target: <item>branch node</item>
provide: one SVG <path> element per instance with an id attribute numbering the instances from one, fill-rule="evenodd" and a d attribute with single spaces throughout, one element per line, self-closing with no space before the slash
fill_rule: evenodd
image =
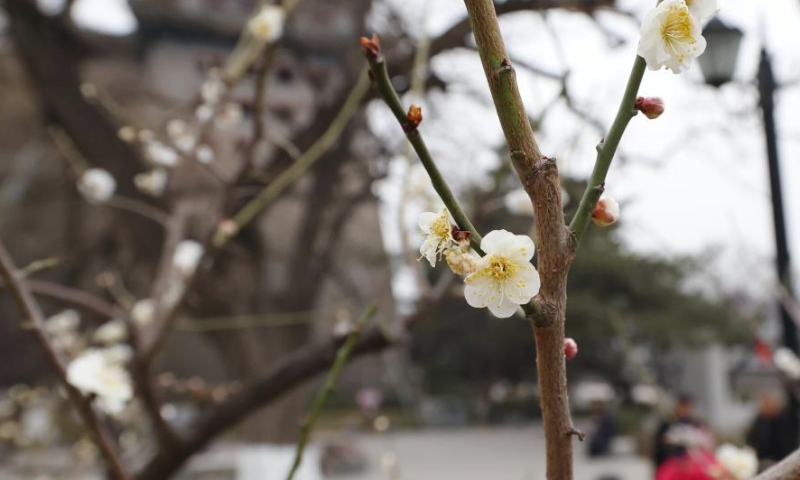
<path id="1" fill-rule="evenodd" d="M 568 432 L 567 431 L 567 436 L 573 436 L 577 437 L 579 441 L 583 442 L 585 439 L 587 435 L 586 433 L 573 427 L 572 426 Z"/>

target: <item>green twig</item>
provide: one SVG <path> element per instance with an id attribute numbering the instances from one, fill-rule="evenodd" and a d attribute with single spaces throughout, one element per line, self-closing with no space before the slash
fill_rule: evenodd
<path id="1" fill-rule="evenodd" d="M 645 59 L 637 55 L 632 69 L 616 116 L 607 136 L 597 147 L 597 156 L 594 168 L 577 210 L 569 226 L 574 238 L 573 248 L 577 249 L 581 239 L 586 230 L 591 214 L 604 190 L 604 185 L 607 174 L 621 139 L 629 122 L 637 113 L 634 107 L 638 92 L 646 67 Z"/>
<path id="2" fill-rule="evenodd" d="M 341 109 L 325 132 L 288 168 L 277 177 L 254 198 L 238 211 L 232 219 L 238 230 L 251 221 L 265 208 L 269 205 L 311 167 L 315 162 L 321 158 L 340 137 L 345 127 L 356 113 L 361 102 L 369 88 L 369 82 L 366 74 L 362 74 L 345 101 Z M 213 245 L 218 248 L 224 245 L 231 237 L 223 231 L 218 230 L 213 239 Z"/>
<path id="3" fill-rule="evenodd" d="M 321 391 L 317 395 L 314 400 L 309 414 L 303 419 L 300 429 L 300 436 L 298 441 L 293 465 L 287 476 L 287 480 L 292 480 L 302 461 L 303 453 L 315 420 L 334 388 L 340 373 L 348 359 L 355 344 L 363 328 L 374 315 L 376 310 L 374 306 L 369 306 L 362 315 L 358 323 L 355 327 L 347 336 L 346 340 L 337 351 L 335 360 L 330 370 L 327 375 Z"/>
<path id="4" fill-rule="evenodd" d="M 369 63 L 375 85 L 380 95 L 398 121 L 428 174 L 435 190 L 449 211 L 459 228 L 470 232 L 470 242 L 473 249 L 479 254 L 483 255 L 480 245 L 482 237 L 477 231 L 458 202 L 435 163 L 419 130 L 409 123 L 406 110 L 403 106 L 401 100 L 390 79 L 383 56 L 366 51 L 366 57 Z"/>

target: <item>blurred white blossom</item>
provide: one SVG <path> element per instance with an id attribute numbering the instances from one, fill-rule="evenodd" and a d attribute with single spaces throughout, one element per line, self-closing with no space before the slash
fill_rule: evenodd
<path id="1" fill-rule="evenodd" d="M 118 345 L 113 347 L 87 349 L 76 358 L 70 362 L 67 368 L 67 381 L 86 395 L 92 394 L 96 395 L 96 405 L 102 411 L 112 416 L 120 414 L 133 395 L 133 389 L 130 376 L 124 365 L 129 361 L 132 355 L 131 349 L 126 345 Z"/>
<path id="2" fill-rule="evenodd" d="M 526 215 L 533 216 L 534 212 L 532 203 L 530 198 L 525 190 L 520 188 L 508 192 L 504 197 L 503 202 L 508 211 L 516 215 Z"/>
<path id="3" fill-rule="evenodd" d="M 248 21 L 248 28 L 252 35 L 263 42 L 273 42 L 279 38 L 282 34 L 286 14 L 283 8 L 273 5 L 264 5 L 259 12 Z"/>
<path id="4" fill-rule="evenodd" d="M 157 140 L 153 140 L 145 143 L 145 155 L 153 164 L 168 167 L 173 167 L 177 165 L 180 159 L 178 153 L 172 148 Z"/>
<path id="5" fill-rule="evenodd" d="M 147 172 L 135 175 L 134 179 L 134 183 L 139 190 L 151 196 L 158 197 L 162 195 L 166 189 L 168 178 L 167 171 L 163 168 L 155 168 Z"/>
<path id="6" fill-rule="evenodd" d="M 227 88 L 224 82 L 219 78 L 213 77 L 208 79 L 202 84 L 200 92 L 203 100 L 206 104 L 213 105 L 219 103 L 225 93 Z"/>
<path id="7" fill-rule="evenodd" d="M 464 293 L 468 304 L 477 308 L 488 307 L 492 314 L 500 318 L 506 318 L 512 316 L 520 306 L 527 303 L 538 293 L 540 285 L 539 274 L 530 262 L 535 252 L 535 247 L 530 237 L 523 235 L 516 235 L 505 230 L 494 230 L 482 238 L 481 249 L 487 254 L 478 261 L 476 271 L 465 278 L 466 285 Z"/>
<path id="8" fill-rule="evenodd" d="M 80 314 L 75 310 L 69 309 L 60 312 L 45 320 L 45 330 L 49 335 L 51 343 L 56 350 L 68 352 L 76 348 L 80 343 L 78 328 L 80 323 Z"/>
<path id="9" fill-rule="evenodd" d="M 116 189 L 116 181 L 112 175 L 105 170 L 98 168 L 90 168 L 83 173 L 80 178 L 78 184 L 78 189 L 85 199 L 91 203 L 101 204 L 109 200 L 113 195 Z"/>
<path id="10" fill-rule="evenodd" d="M 718 462 L 737 480 L 748 480 L 756 475 L 758 468 L 758 459 L 754 450 L 749 447 L 745 447 L 739 448 L 731 444 L 724 444 L 717 449 L 715 455 Z"/>
<path id="11" fill-rule="evenodd" d="M 153 299 L 148 298 L 136 301 L 130 311 L 131 318 L 136 325 L 140 327 L 147 325 L 152 322 L 155 315 L 155 302 Z"/>
<path id="12" fill-rule="evenodd" d="M 92 338 L 96 342 L 106 345 L 113 345 L 123 342 L 127 339 L 128 333 L 125 323 L 120 319 L 113 319 L 104 323 L 96 329 Z"/>
<path id="13" fill-rule="evenodd" d="M 776 350 L 773 356 L 773 361 L 776 367 L 785 375 L 790 379 L 795 381 L 800 380 L 800 358 L 791 350 L 785 347 L 781 347 Z"/>
<path id="14" fill-rule="evenodd" d="M 196 158 L 198 162 L 205 164 L 209 164 L 213 162 L 214 158 L 214 151 L 208 144 L 203 144 L 198 147 L 196 153 Z"/>
<path id="15" fill-rule="evenodd" d="M 717 0 L 685 0 L 685 2 L 689 8 L 690 12 L 696 20 L 701 21 L 701 22 L 717 14 L 719 10 L 717 4 Z"/>
<path id="16" fill-rule="evenodd" d="M 193 275 L 204 252 L 204 248 L 201 244 L 193 240 L 182 240 L 176 247 L 172 261 L 174 268 L 184 277 L 189 277 Z"/>
<path id="17" fill-rule="evenodd" d="M 692 60 L 702 54 L 706 47 L 706 41 L 702 34 L 701 22 L 691 14 L 689 6 L 682 0 L 665 0 L 647 14 L 643 21 L 640 33 L 641 37 L 639 43 L 637 53 L 644 58 L 649 69 L 658 70 L 665 67 L 675 73 L 679 73 L 688 69 Z"/>

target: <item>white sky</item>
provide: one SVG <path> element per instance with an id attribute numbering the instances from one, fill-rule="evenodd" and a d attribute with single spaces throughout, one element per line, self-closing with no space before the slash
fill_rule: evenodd
<path id="1" fill-rule="evenodd" d="M 621 233 L 627 245 L 637 251 L 658 254 L 714 254 L 709 268 L 729 287 L 763 292 L 772 280 L 774 245 L 763 134 L 753 81 L 762 38 L 772 54 L 778 81 L 794 84 L 782 88 L 777 97 L 780 155 L 791 250 L 800 259 L 800 123 L 796 118 L 800 102 L 800 0 L 720 0 L 721 18 L 747 32 L 740 51 L 737 82 L 717 90 L 703 85 L 698 67 L 678 76 L 665 71 L 647 72 L 640 93 L 664 98 L 668 111 L 656 121 L 635 117 L 620 147 L 628 162 L 612 166 L 606 190 L 623 204 Z M 584 15 L 552 10 L 545 21 L 538 12 L 523 12 L 503 17 L 502 24 L 510 52 L 518 58 L 554 72 L 571 71 L 570 90 L 576 102 L 607 125 L 611 123 L 635 53 L 638 26 L 632 19 L 607 12 L 598 16 L 603 27 L 628 41 L 623 45 L 611 49 L 605 35 Z M 496 159 L 492 150 L 503 142 L 476 54 L 460 50 L 434 59 L 433 68 L 442 76 L 456 81 L 449 94 L 433 93 L 422 102 L 427 115 L 423 130 L 446 175 L 457 187 L 479 180 Z M 599 138 L 595 131 L 581 124 L 560 104 L 549 112 L 538 138 L 544 153 L 558 157 L 564 172 L 581 178 L 588 175 L 594 160 L 594 147 Z M 77 0 L 74 16 L 83 26 L 107 33 L 127 34 L 137 26 L 124 0 Z M 411 25 L 426 24 L 433 35 L 441 31 L 463 15 L 462 0 L 390 0 Z M 554 82 L 518 72 L 524 99 L 531 113 L 538 113 L 558 91 Z M 382 119 L 381 106 L 372 106 L 378 134 L 399 146 L 403 143 L 391 119 Z M 641 17 L 654 3 L 650 0 L 620 0 L 621 7 Z M 384 210 L 386 228 L 395 222 L 391 200 Z M 396 199 L 397 187 L 385 185 L 381 191 Z M 417 211 L 407 213 L 411 229 Z M 793 264 L 799 282 L 798 261 Z M 39 0 L 49 4 L 61 0 Z"/>

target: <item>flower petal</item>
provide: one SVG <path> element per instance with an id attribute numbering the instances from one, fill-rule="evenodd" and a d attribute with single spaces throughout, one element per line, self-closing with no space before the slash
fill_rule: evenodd
<path id="1" fill-rule="evenodd" d="M 419 215 L 418 222 L 419 228 L 426 234 L 430 232 L 431 225 L 439 215 L 433 212 L 425 212 Z"/>
<path id="2" fill-rule="evenodd" d="M 507 296 L 502 296 L 489 304 L 488 307 L 492 314 L 499 318 L 507 318 L 512 316 L 516 312 L 520 305 L 513 301 Z"/>
<path id="3" fill-rule="evenodd" d="M 540 287 L 540 278 L 538 273 L 531 263 L 526 263 L 521 266 L 520 271 L 512 278 L 507 280 L 504 285 L 504 295 L 512 301 L 520 305 L 528 303 L 539 291 Z"/>
<path id="4" fill-rule="evenodd" d="M 499 302 L 501 295 L 500 285 L 490 277 L 478 274 L 472 274 L 465 278 L 465 288 L 464 293 L 467 303 L 471 306 L 477 308 L 484 308 L 493 303 Z"/>

